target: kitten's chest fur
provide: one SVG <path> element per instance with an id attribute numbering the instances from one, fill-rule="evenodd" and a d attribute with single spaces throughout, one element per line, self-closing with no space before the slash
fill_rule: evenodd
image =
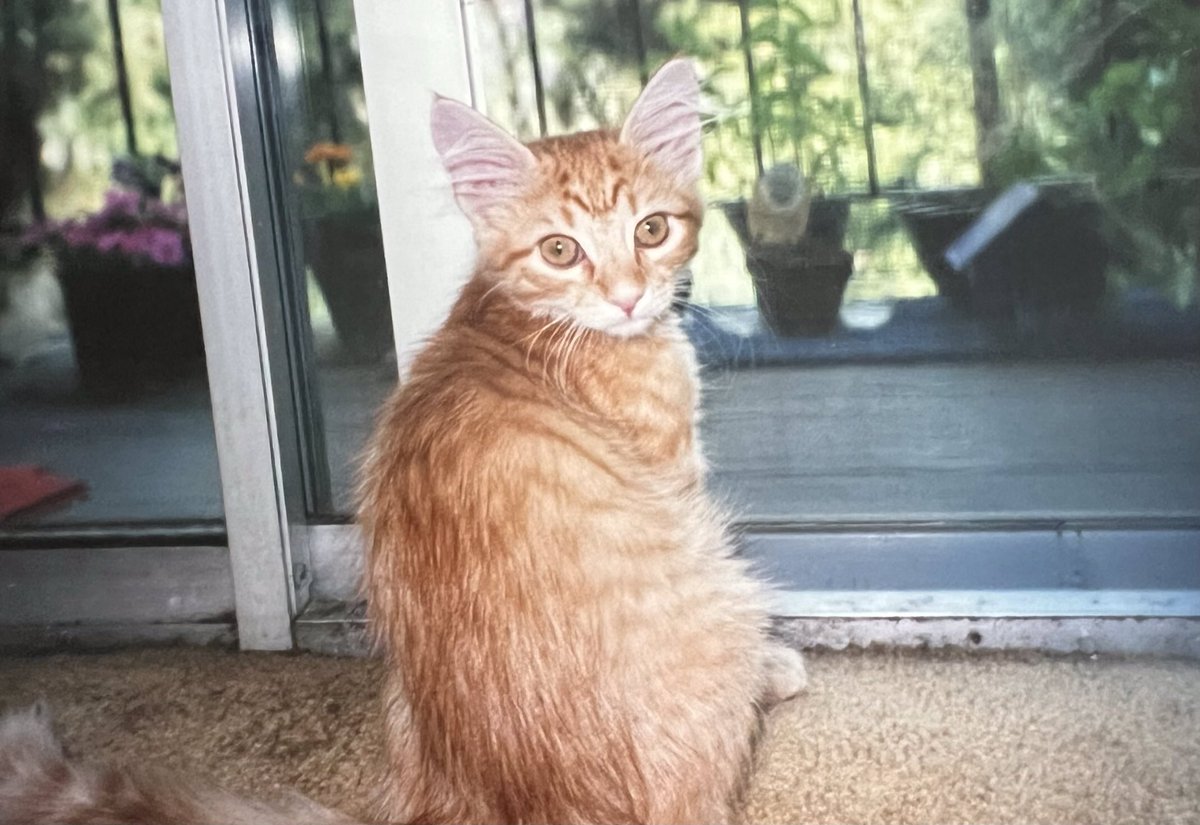
<path id="1" fill-rule="evenodd" d="M 538 335 L 546 321 L 501 306 L 471 319 L 471 354 L 486 366 L 479 373 L 491 382 L 499 371 L 526 383 L 529 398 L 547 411 L 602 442 L 605 449 L 652 470 L 681 473 L 689 484 L 699 480 L 703 466 L 695 433 L 696 411 L 699 394 L 695 354 L 675 321 L 665 321 L 651 334 L 622 339 L 592 331 Z M 486 369 L 489 360 L 496 372 Z"/>
<path id="2" fill-rule="evenodd" d="M 595 425 L 604 428 L 617 445 L 648 465 L 666 468 L 674 466 L 685 472 L 697 471 L 698 452 L 695 435 L 695 412 L 698 394 L 694 361 L 688 346 L 674 331 L 625 341 L 599 341 L 596 347 L 606 350 L 580 366 L 572 395 L 593 418 Z"/>

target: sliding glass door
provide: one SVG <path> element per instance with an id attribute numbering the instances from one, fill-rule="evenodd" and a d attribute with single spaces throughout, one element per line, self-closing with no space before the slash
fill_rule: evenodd
<path id="1" fill-rule="evenodd" d="M 475 250 L 428 136 L 432 92 L 468 101 L 522 138 L 614 125 L 656 64 L 677 52 L 694 56 L 704 78 L 707 219 L 681 314 L 705 370 L 703 431 L 716 492 L 736 510 L 745 551 L 784 589 L 777 610 L 818 639 L 845 620 L 864 622 L 866 642 L 915 632 L 906 619 L 937 620 L 947 643 L 989 643 L 979 622 L 1008 617 L 1076 619 L 1066 648 L 1114 616 L 1172 623 L 1200 614 L 1200 303 L 1198 10 L 1179 0 L 1074 3 L 870 0 L 444 0 L 162 0 L 96 0 L 83 40 L 52 21 L 66 3 L 7 3 L 1 12 L 5 49 L 44 80 L 32 101 L 6 62 L 4 129 L 34 163 L 8 164 L 0 312 L 0 503 L 43 495 L 0 523 L 0 576 L 29 596 L 0 606 L 0 625 L 77 621 L 116 635 L 157 622 L 155 634 L 238 639 L 245 648 L 352 648 L 362 627 L 357 583 L 363 552 L 354 519 L 354 467 L 378 407 L 468 275 Z M 71 281 L 89 259 L 71 255 L 72 238 L 159 267 L 126 299 L 104 272 L 81 278 L 92 298 L 71 299 Z M 82 305 L 114 322 L 137 309 L 141 319 L 88 338 L 71 315 Z M 143 245 L 84 216 L 131 209 Z M 133 329 L 165 328 L 171 343 L 121 349 Z M 110 347 L 97 372 L 86 364 L 88 339 Z M 195 274 L 191 290 L 168 288 L 182 269 Z M 166 303 L 190 295 L 189 311 Z"/>
<path id="2" fill-rule="evenodd" d="M 1053 6 L 1018 1 L 910 3 L 887 0 L 728 2 L 557 0 L 444 4 L 418 28 L 401 25 L 402 7 L 361 0 L 364 64 L 378 158 L 386 147 L 402 160 L 377 168 L 390 262 L 412 329 L 398 329 L 401 353 L 445 310 L 443 283 L 457 283 L 467 264 L 446 254 L 467 231 L 443 197 L 445 187 L 425 134 L 427 87 L 468 100 L 521 138 L 615 125 L 651 71 L 674 53 L 694 56 L 704 79 L 707 218 L 682 315 L 705 369 L 703 429 L 716 489 L 738 512 L 747 548 L 789 592 L 781 610 L 796 616 L 1185 616 L 1200 612 L 1200 418 L 1200 280 L 1200 142 L 1200 68 L 1192 44 L 1200 32 L 1200 11 L 1174 0 Z M 440 282 L 422 292 L 411 282 L 423 276 Z"/>
<path id="3" fill-rule="evenodd" d="M 0 592 L 1 644 L 25 647 L 109 639 L 130 634 L 144 638 L 230 639 L 234 604 L 198 293 L 192 230 L 180 162 L 161 11 L 155 0 L 12 1 L 0 8 L 0 283 Z"/>

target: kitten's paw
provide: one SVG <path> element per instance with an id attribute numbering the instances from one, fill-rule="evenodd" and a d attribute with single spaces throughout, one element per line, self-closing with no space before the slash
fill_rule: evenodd
<path id="1" fill-rule="evenodd" d="M 765 689 L 763 698 L 768 705 L 792 699 L 807 687 L 807 675 L 803 658 L 800 652 L 779 643 L 771 643 L 764 656 L 765 680 Z"/>

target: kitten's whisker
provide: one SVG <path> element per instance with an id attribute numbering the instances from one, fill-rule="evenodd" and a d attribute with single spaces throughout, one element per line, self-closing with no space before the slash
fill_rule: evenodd
<path id="1" fill-rule="evenodd" d="M 566 334 L 562 336 L 559 346 L 556 348 L 554 382 L 555 386 L 562 392 L 567 392 L 568 365 L 572 354 L 577 347 L 583 336 L 588 330 L 584 327 L 577 325 L 572 325 Z"/>
<path id="2" fill-rule="evenodd" d="M 586 345 L 590 344 L 595 337 L 593 329 L 583 329 L 580 336 L 580 341 L 576 348 L 577 351 Z"/>
<path id="3" fill-rule="evenodd" d="M 567 338 L 557 365 L 555 382 L 559 389 L 565 394 L 569 370 L 568 366 L 571 354 L 579 338 L 579 327 L 575 327 Z"/>
<path id="4" fill-rule="evenodd" d="M 566 319 L 560 318 L 556 319 L 553 319 L 535 331 L 517 340 L 515 343 L 519 345 L 519 344 L 523 343 L 531 338 L 535 338 L 541 334 L 550 327 L 563 322 Z"/>
<path id="5" fill-rule="evenodd" d="M 558 357 L 558 353 L 565 339 L 570 335 L 572 326 L 563 326 L 553 332 L 550 339 L 546 345 L 546 355 L 542 362 L 543 370 L 543 381 L 549 383 L 551 379 L 550 371 L 552 362 L 556 361 Z"/>
<path id="6" fill-rule="evenodd" d="M 560 391 L 565 391 L 565 363 L 571 343 L 578 333 L 579 326 L 573 325 L 562 335 L 555 353 L 554 376 L 554 383 Z"/>
<path id="7" fill-rule="evenodd" d="M 476 309 L 482 306 L 486 299 L 495 291 L 504 285 L 504 280 L 498 280 L 494 285 L 484 292 L 477 302 Z"/>
<path id="8" fill-rule="evenodd" d="M 566 388 L 566 381 L 569 376 L 569 368 L 570 362 L 582 344 L 588 332 L 588 328 L 577 326 L 564 355 L 561 366 L 561 379 L 559 383 L 560 388 L 565 392 Z"/>
<path id="9" fill-rule="evenodd" d="M 566 320 L 565 318 L 553 319 L 533 333 L 524 337 L 517 342 L 518 345 L 528 339 L 532 339 L 526 349 L 525 364 L 525 370 L 529 369 L 530 360 L 532 356 L 532 351 L 536 344 L 538 339 L 543 333 Z"/>
<path id="10" fill-rule="evenodd" d="M 717 318 L 720 314 L 719 310 L 709 306 L 695 302 L 690 299 L 683 299 L 682 304 L 688 309 L 712 318 Z"/>
<path id="11" fill-rule="evenodd" d="M 715 342 L 718 346 L 723 360 L 716 364 L 707 363 L 701 358 L 701 366 L 707 378 L 704 383 L 705 391 L 728 389 L 735 369 L 734 364 L 743 350 L 744 345 L 753 356 L 753 342 L 739 335 L 732 335 L 736 344 L 731 348 L 727 339 L 714 329 L 701 327 L 692 327 L 688 334 L 694 334 L 698 328 L 702 331 L 704 344 L 711 344 Z M 685 299 L 683 303 L 687 310 L 696 312 L 698 316 L 712 320 L 715 326 L 719 326 L 723 314 L 721 310 Z M 726 380 L 720 385 L 711 376 L 719 376 Z"/>

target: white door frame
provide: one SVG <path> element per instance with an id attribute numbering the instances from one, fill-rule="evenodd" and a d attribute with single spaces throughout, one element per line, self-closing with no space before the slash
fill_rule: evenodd
<path id="1" fill-rule="evenodd" d="M 291 621 L 307 601 L 308 555 L 302 532 L 303 506 L 294 490 L 299 471 L 290 397 L 287 349 L 279 328 L 280 305 L 271 285 L 278 281 L 274 226 L 269 203 L 255 80 L 253 41 L 245 4 L 231 0 L 163 0 L 162 11 L 199 294 L 235 600 L 239 642 L 242 649 L 279 650 L 293 647 Z"/>
<path id="2" fill-rule="evenodd" d="M 472 102 L 472 74 L 468 51 L 467 10 L 456 0 L 354 0 L 358 36 L 380 210 L 397 355 L 402 375 L 416 348 L 443 320 L 457 291 L 469 275 L 474 259 L 474 244 L 468 222 L 452 199 L 449 183 L 434 149 L 430 129 L 430 114 L 434 93 Z"/>

